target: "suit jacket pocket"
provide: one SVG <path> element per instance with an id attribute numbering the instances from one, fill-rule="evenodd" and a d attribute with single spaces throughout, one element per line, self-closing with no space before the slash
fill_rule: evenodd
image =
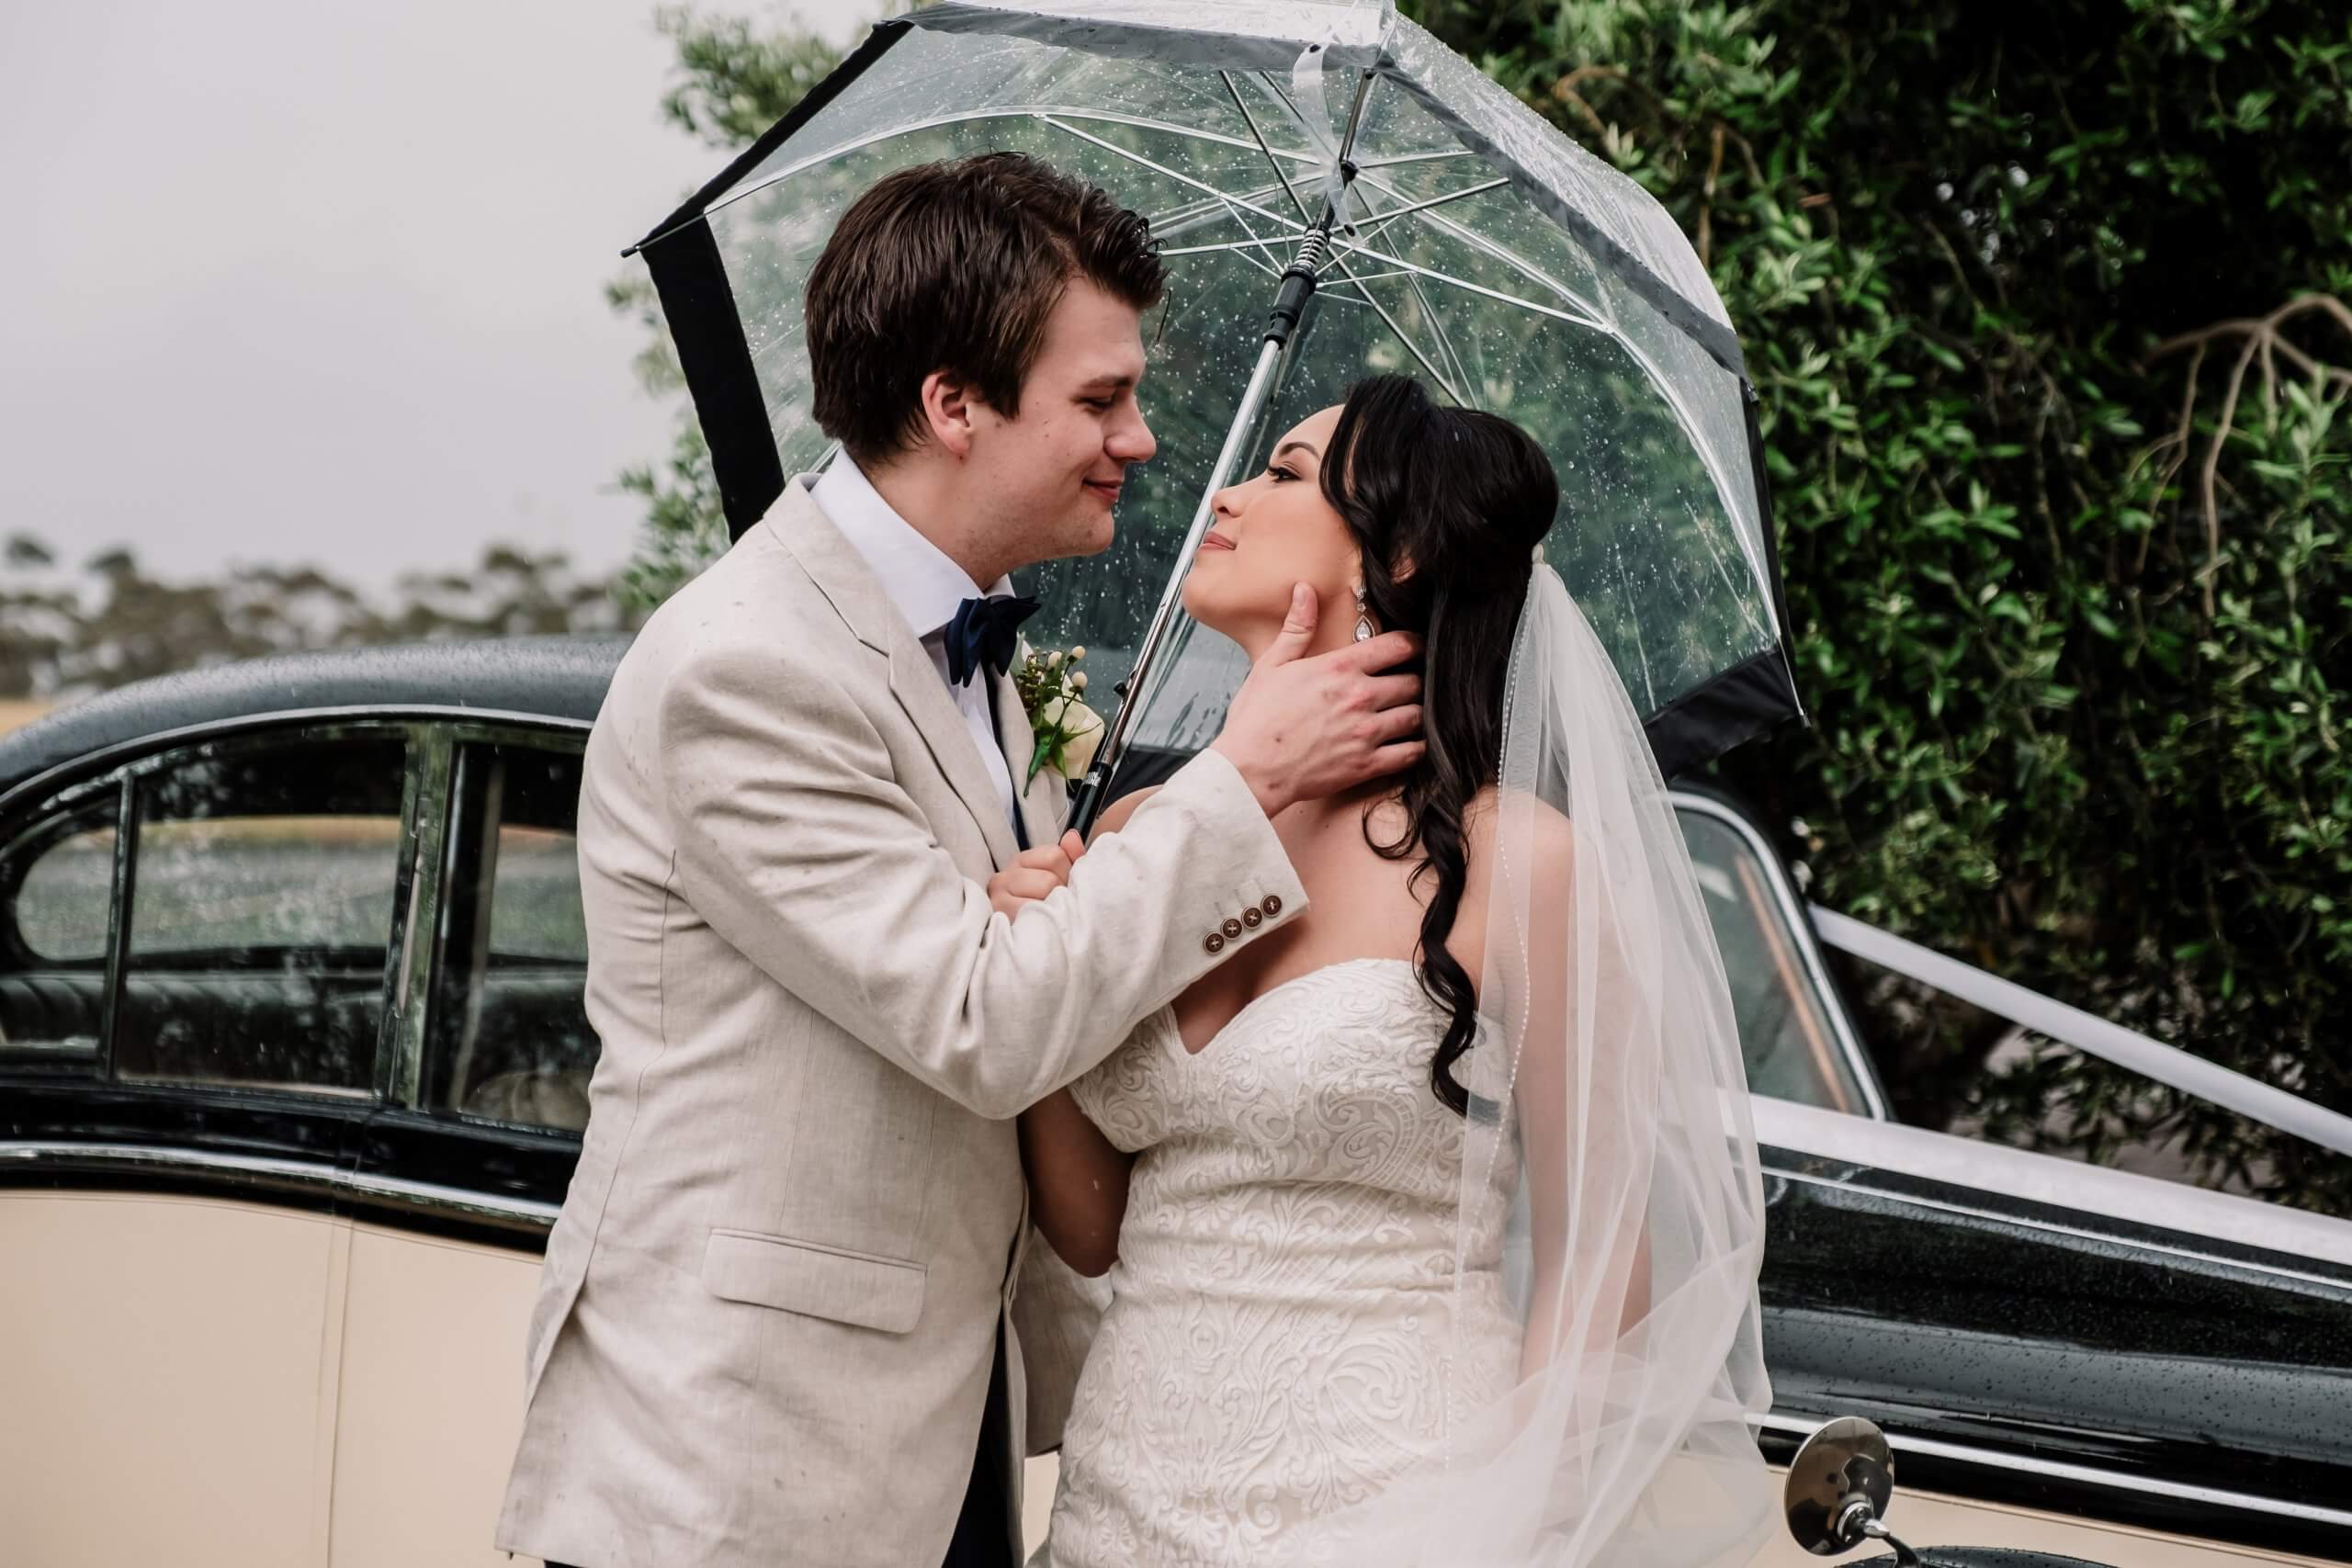
<path id="1" fill-rule="evenodd" d="M 707 1289 L 718 1297 L 899 1335 L 912 1330 L 921 1316 L 927 1272 L 924 1264 L 855 1252 L 786 1237 L 724 1229 L 711 1232 L 701 1273 Z"/>

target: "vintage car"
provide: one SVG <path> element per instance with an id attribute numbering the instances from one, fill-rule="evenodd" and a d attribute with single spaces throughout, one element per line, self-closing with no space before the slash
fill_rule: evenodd
<path id="1" fill-rule="evenodd" d="M 497 1561 L 491 1528 L 520 1416 L 522 1342 L 540 1252 L 575 1159 L 597 1047 L 581 1003 L 586 944 L 572 840 L 582 747 L 624 642 L 549 639 L 338 652 L 230 665 L 116 691 L 0 738 L 0 1562 L 30 1568 L 401 1565 Z M 1762 1290 L 1776 1404 L 1760 1435 L 1776 1464 L 1833 1417 L 1869 1416 L 1893 1440 L 1893 1529 L 1914 1547 L 2012 1548 L 2130 1567 L 2352 1559 L 2352 1224 L 1895 1124 L 1784 866 L 1734 801 L 1693 790 L 1678 798 L 1733 983 L 1766 1152 L 1770 1231 Z M 1799 1465 L 1792 1494 L 1885 1471 L 1838 1427 L 1834 1466 Z M 1050 1493 L 1051 1458 L 1033 1461 L 1032 1530 Z M 1783 1536 L 1758 1562 L 1812 1561 Z"/>

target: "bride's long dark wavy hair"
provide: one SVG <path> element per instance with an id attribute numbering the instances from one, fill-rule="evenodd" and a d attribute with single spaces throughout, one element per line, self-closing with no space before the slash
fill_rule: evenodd
<path id="1" fill-rule="evenodd" d="M 1388 860 L 1420 858 L 1410 881 L 1430 883 L 1419 931 L 1417 965 L 1422 987 L 1452 1018 L 1430 1066 L 1432 1092 L 1458 1114 L 1466 1111 L 1467 1093 L 1450 1070 L 1474 1039 L 1476 1024 L 1476 984 L 1445 945 L 1458 914 L 1467 874 L 1465 816 L 1477 795 L 1496 780 L 1503 739 L 1505 680 L 1536 547 L 1553 525 L 1560 498 L 1555 472 L 1542 448 L 1519 425 L 1494 414 L 1438 404 L 1412 377 L 1383 374 L 1351 387 L 1320 468 L 1320 487 L 1361 547 L 1366 604 L 1378 628 L 1411 630 L 1423 637 L 1425 759 L 1400 781 L 1405 828 L 1392 842 L 1376 838 L 1367 811 L 1363 829 L 1368 845 Z"/>

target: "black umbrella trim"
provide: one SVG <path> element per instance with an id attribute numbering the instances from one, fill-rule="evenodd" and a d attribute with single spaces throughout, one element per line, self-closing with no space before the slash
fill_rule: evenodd
<path id="1" fill-rule="evenodd" d="M 1769 585 L 1772 597 L 1772 607 L 1781 646 L 1785 650 L 1793 645 L 1786 604 L 1769 476 L 1764 456 L 1765 449 L 1760 429 L 1758 397 L 1752 383 L 1743 379 L 1741 390 L 1747 446 L 1758 513 L 1758 526 L 1767 558 Z"/>
<path id="2" fill-rule="evenodd" d="M 1804 717 L 1782 649 L 1775 647 L 1761 651 L 1681 696 L 1645 722 L 1645 730 L 1662 775 L 1668 781 L 1749 740 L 1771 733 L 1790 719 Z"/>
<path id="3" fill-rule="evenodd" d="M 825 107 L 906 33 L 912 22 L 903 17 L 879 23 L 861 46 L 813 88 L 788 113 L 714 178 L 623 254 L 625 257 L 652 245 L 677 229 L 703 217 L 710 204 L 754 169 L 810 118 Z"/>
<path id="4" fill-rule="evenodd" d="M 706 209 L 757 166 L 903 37 L 910 24 L 903 17 L 878 25 L 861 47 L 747 150 L 627 253 L 644 253 L 710 455 L 731 540 L 740 538 L 781 495 L 785 476 L 762 388 Z"/>
<path id="5" fill-rule="evenodd" d="M 705 435 L 731 539 L 740 537 L 780 495 L 785 478 L 765 401 L 716 239 L 707 220 L 699 218 L 670 232 L 644 252 Z"/>

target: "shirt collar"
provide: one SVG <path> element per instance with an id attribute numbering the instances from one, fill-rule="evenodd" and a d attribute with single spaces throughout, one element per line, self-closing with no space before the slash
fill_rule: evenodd
<path id="1" fill-rule="evenodd" d="M 899 514 L 844 450 L 824 469 L 809 491 L 810 497 L 873 570 L 894 605 L 922 639 L 940 635 L 965 599 L 983 596 L 963 568 Z M 986 592 L 989 598 L 1012 592 L 1010 578 L 1002 578 Z"/>

